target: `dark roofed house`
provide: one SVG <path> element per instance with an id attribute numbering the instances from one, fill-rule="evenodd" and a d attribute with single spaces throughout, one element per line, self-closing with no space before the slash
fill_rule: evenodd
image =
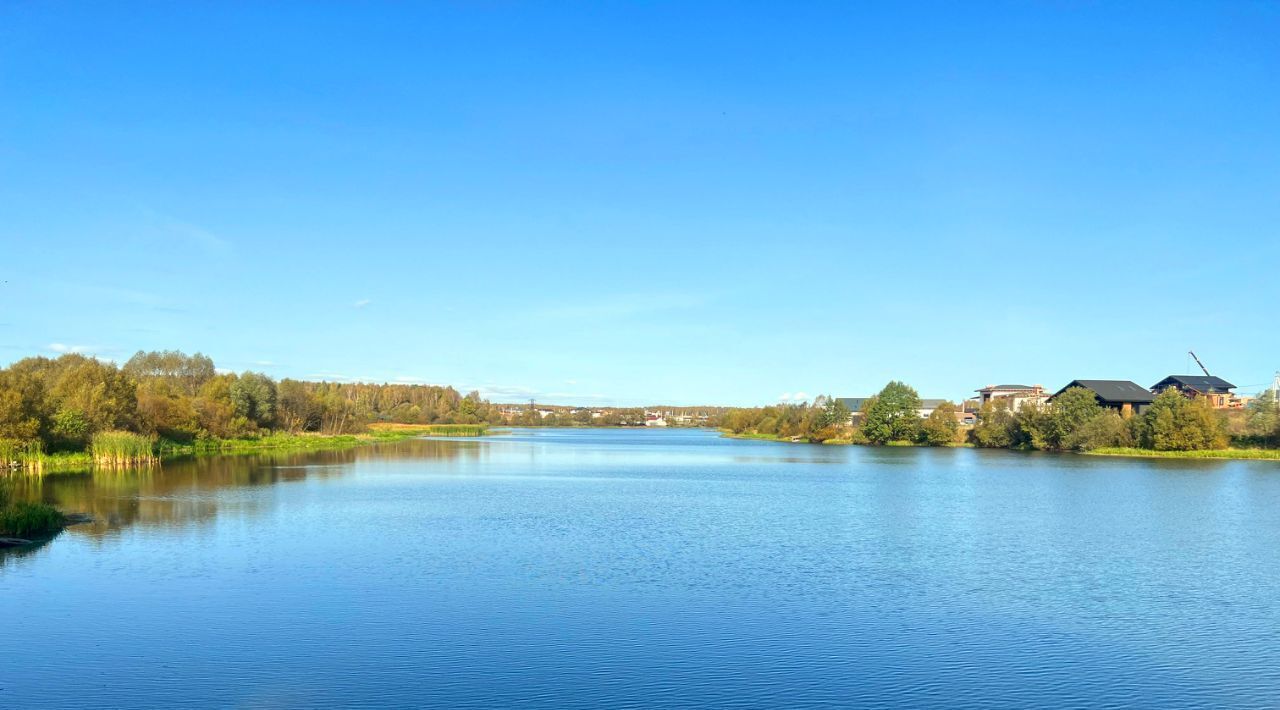
<path id="1" fill-rule="evenodd" d="M 1112 409 L 1125 415 L 1143 412 L 1155 399 L 1151 391 L 1131 381 L 1121 380 L 1074 380 L 1053 395 L 1050 401 L 1072 387 L 1081 387 L 1090 391 L 1094 394 L 1100 406 Z"/>
<path id="2" fill-rule="evenodd" d="M 1236 386 L 1219 377 L 1206 375 L 1170 375 L 1151 387 L 1151 391 L 1158 394 L 1168 389 L 1175 389 L 1185 396 L 1194 399 L 1200 398 L 1205 399 L 1215 408 L 1231 408 L 1237 400 L 1232 391 Z"/>

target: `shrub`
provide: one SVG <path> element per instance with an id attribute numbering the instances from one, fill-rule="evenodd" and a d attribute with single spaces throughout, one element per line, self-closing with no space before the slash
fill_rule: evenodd
<path id="1" fill-rule="evenodd" d="M 53 532 L 62 527 L 65 522 L 64 516 L 51 506 L 41 503 L 17 502 L 0 509 L 0 535 L 22 537 Z"/>

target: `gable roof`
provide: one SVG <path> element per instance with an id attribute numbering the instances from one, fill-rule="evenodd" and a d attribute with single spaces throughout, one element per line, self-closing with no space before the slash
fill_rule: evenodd
<path id="1" fill-rule="evenodd" d="M 975 391 L 979 392 L 1012 391 L 1033 391 L 1041 387 L 1038 385 L 1002 384 L 998 385 L 990 385 Z"/>
<path id="2" fill-rule="evenodd" d="M 947 400 L 934 398 L 926 399 L 920 399 L 921 409 L 935 409 Z"/>
<path id="3" fill-rule="evenodd" d="M 857 398 L 837 398 L 837 401 L 842 404 L 852 412 L 856 413 L 860 412 L 868 397 L 861 397 Z"/>
<path id="4" fill-rule="evenodd" d="M 1074 380 L 1052 396 L 1056 397 L 1071 387 L 1082 387 L 1091 391 L 1103 402 L 1118 403 L 1149 403 L 1154 401 L 1154 395 L 1147 389 L 1131 381 L 1121 380 Z"/>
<path id="5" fill-rule="evenodd" d="M 1152 390 L 1177 383 L 1198 392 L 1227 392 L 1236 386 L 1217 376 L 1175 375 L 1170 375 L 1151 387 Z"/>

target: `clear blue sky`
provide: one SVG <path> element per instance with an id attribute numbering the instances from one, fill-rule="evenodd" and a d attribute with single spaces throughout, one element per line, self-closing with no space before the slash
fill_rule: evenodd
<path id="1" fill-rule="evenodd" d="M 3 3 L 0 14 L 0 362 L 74 349 L 121 361 L 139 348 L 203 351 L 224 368 L 306 378 L 449 383 L 507 401 L 759 404 L 799 392 L 862 396 L 899 377 L 929 396 L 960 398 L 986 383 L 1023 382 L 1058 387 L 1073 378 L 1127 378 L 1146 384 L 1187 368 L 1193 346 L 1214 372 L 1244 386 L 1267 381 L 1280 365 L 1280 4 L 1259 2 L 1097 3 L 489 3 Z"/>

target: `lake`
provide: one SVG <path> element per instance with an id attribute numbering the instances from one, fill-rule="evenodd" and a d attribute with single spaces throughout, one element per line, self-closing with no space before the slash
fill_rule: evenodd
<path id="1" fill-rule="evenodd" d="M 1275 707 L 1280 701 L 1280 466 L 1277 462 L 1169 461 L 950 449 L 831 447 L 727 439 L 699 430 L 520 430 L 480 440 L 412 440 L 338 452 L 218 457 L 169 463 L 156 470 L 28 478 L 26 494 L 96 517 L 35 550 L 0 556 L 0 707 L 353 706 L 510 707 L 1081 707 Z"/>

